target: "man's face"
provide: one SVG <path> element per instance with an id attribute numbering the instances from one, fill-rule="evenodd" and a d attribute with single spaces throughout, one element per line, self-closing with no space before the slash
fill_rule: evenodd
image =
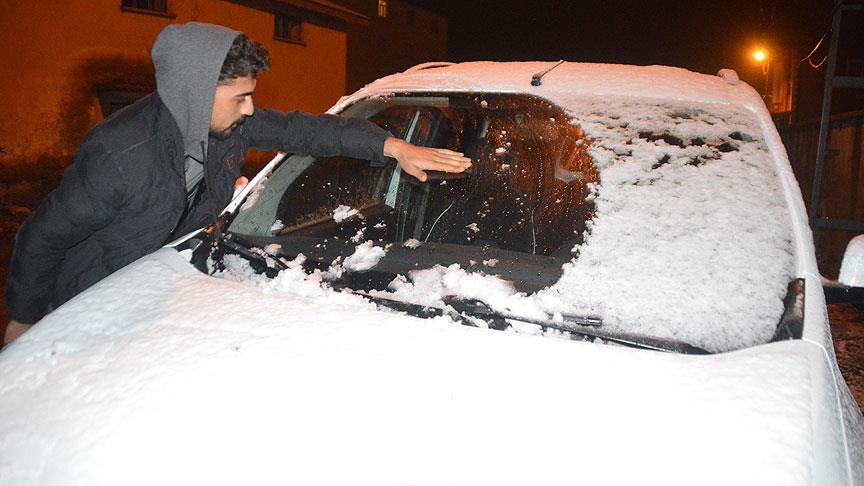
<path id="1" fill-rule="evenodd" d="M 246 117 L 254 115 L 254 105 L 252 97 L 257 81 L 251 77 L 239 77 L 224 81 L 217 85 L 210 125 L 210 134 L 218 138 L 227 138 L 238 125 L 242 124 Z"/>

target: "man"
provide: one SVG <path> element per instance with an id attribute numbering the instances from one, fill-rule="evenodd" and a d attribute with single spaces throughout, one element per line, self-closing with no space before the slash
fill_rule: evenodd
<path id="1" fill-rule="evenodd" d="M 395 157 L 405 172 L 425 181 L 425 170 L 461 172 L 471 164 L 462 154 L 447 150 L 417 147 L 393 137 L 372 123 L 328 115 L 314 116 L 300 112 L 285 113 L 255 109 L 252 99 L 257 75 L 269 68 L 269 54 L 261 45 L 238 32 L 218 26 L 193 22 L 165 27 L 151 48 L 156 75 L 157 91 L 113 115 L 91 131 L 64 174 L 62 182 L 20 228 L 13 253 L 6 294 L 11 321 L 6 329 L 5 342 L 11 342 L 47 313 L 116 270 L 184 234 L 212 223 L 228 201 L 249 147 L 320 156 L 343 155 L 385 163 L 385 157 Z"/>

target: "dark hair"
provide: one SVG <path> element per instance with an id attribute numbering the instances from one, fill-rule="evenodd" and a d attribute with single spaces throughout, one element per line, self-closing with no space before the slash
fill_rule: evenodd
<path id="1" fill-rule="evenodd" d="M 218 81 L 221 82 L 239 77 L 250 77 L 254 78 L 259 74 L 269 69 L 270 65 L 270 57 L 266 48 L 256 41 L 249 39 L 246 35 L 241 33 L 235 39 L 222 65 Z"/>

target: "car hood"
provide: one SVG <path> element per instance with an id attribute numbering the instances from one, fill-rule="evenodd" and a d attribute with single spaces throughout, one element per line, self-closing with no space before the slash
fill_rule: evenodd
<path id="1" fill-rule="evenodd" d="M 825 418 L 822 409 L 835 387 L 820 347 L 804 341 L 788 341 L 712 356 L 687 356 L 464 327 L 443 318 L 426 320 L 380 310 L 356 296 L 323 289 L 316 293 L 302 287 L 272 292 L 199 274 L 172 249 L 163 249 L 113 275 L 52 313 L 0 354 L 0 484 L 161 484 L 165 483 L 440 484 L 562 484 L 585 483 L 744 484 L 800 484 L 845 482 L 847 472 L 840 425 Z"/>

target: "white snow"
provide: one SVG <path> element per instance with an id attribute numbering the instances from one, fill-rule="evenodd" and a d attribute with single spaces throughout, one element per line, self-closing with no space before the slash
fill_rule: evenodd
<path id="1" fill-rule="evenodd" d="M 838 280 L 843 284 L 856 287 L 864 287 L 864 235 L 858 235 L 850 241 L 847 245 L 842 262 Z"/>
<path id="2" fill-rule="evenodd" d="M 779 301 L 798 260 L 810 265 L 813 247 L 801 242 L 803 205 L 790 199 L 788 166 L 775 133 L 764 134 L 770 121 L 757 94 L 744 84 L 673 68 L 566 64 L 546 74 L 542 87 L 529 87 L 531 74 L 550 68 L 550 63 L 469 63 L 386 78 L 343 100 L 342 106 L 366 95 L 409 90 L 531 92 L 557 102 L 586 133 L 602 180 L 590 193 L 598 209 L 587 240 L 556 286 L 534 295 L 519 294 L 505 279 L 456 266 L 422 269 L 394 279 L 384 296 L 437 307 L 450 295 L 482 300 L 495 310 L 560 321 L 566 313 L 598 312 L 605 327 L 681 339 L 716 350 L 747 348 L 709 356 L 674 355 L 615 346 L 469 328 L 445 318 L 421 319 L 379 308 L 362 297 L 329 288 L 327 272 L 304 273 L 302 254 L 273 280 L 254 273 L 244 259 L 227 256 L 224 270 L 213 277 L 197 272 L 173 249 L 162 249 L 114 274 L 53 312 L 0 354 L 0 485 L 301 484 L 549 484 L 790 485 L 851 483 L 864 472 L 860 453 L 864 428 L 860 412 L 840 423 L 832 361 L 819 344 L 805 339 L 755 346 L 777 322 Z M 684 147 L 638 134 L 662 130 L 677 137 L 726 137 L 738 130 L 737 150 L 717 153 L 695 143 Z M 371 268 L 387 251 L 366 241 L 332 270 Z M 719 155 L 689 166 L 699 156 Z M 333 213 L 350 217 L 351 207 Z"/>
<path id="3" fill-rule="evenodd" d="M 344 260 L 343 267 L 345 270 L 358 272 L 368 270 L 375 266 L 386 253 L 386 249 L 374 245 L 372 241 L 366 241 L 356 247 L 354 252 Z"/>
<path id="4" fill-rule="evenodd" d="M 412 238 L 408 238 L 410 239 L 405 240 L 403 244 L 404 247 L 412 249 L 416 249 L 423 244 L 419 240 Z"/>
<path id="5" fill-rule="evenodd" d="M 739 83 L 740 79 L 736 71 L 729 69 L 720 69 L 717 74 L 720 77 L 727 81 L 731 85 L 735 85 Z"/>
<path id="6" fill-rule="evenodd" d="M 474 86 L 486 86 L 489 90 L 525 92 L 551 100 L 566 111 L 571 123 L 585 134 L 589 153 L 600 175 L 599 184 L 590 183 L 588 199 L 595 204 L 596 215 L 589 223 L 584 243 L 571 252 L 577 258 L 563 267 L 563 277 L 553 286 L 530 297 L 512 293 L 512 298 L 535 314 L 582 314 L 602 317 L 606 330 L 684 341 L 711 351 L 728 351 L 766 342 L 773 335 L 780 318 L 788 283 L 795 274 L 801 243 L 793 242 L 793 227 L 801 222 L 791 217 L 788 193 L 783 177 L 789 177 L 788 166 L 778 166 L 777 152 L 783 153 L 762 122 L 768 117 L 759 96 L 743 83 L 729 84 L 725 78 L 702 75 L 675 68 L 596 65 L 565 63 L 548 73 L 541 87 L 530 88 L 523 84 L 546 63 L 468 63 L 385 78 L 363 89 L 351 100 L 374 93 L 420 89 L 424 91 L 474 90 Z M 473 294 L 499 311 L 509 306 L 498 296 Z M 342 205 L 333 213 L 337 222 L 357 211 Z M 420 297 L 403 293 L 393 297 L 416 303 Z M 476 233 L 480 227 L 474 222 L 466 227 Z M 351 241 L 358 242 L 364 237 L 358 233 Z"/>
<path id="7" fill-rule="evenodd" d="M 481 300 L 495 309 L 531 318 L 541 319 L 547 317 L 526 295 L 516 292 L 511 283 L 499 277 L 475 272 L 469 272 L 463 269 L 457 263 L 446 267 L 437 265 L 429 269 L 410 271 L 410 282 L 404 277 L 398 277 L 390 283 L 390 293 L 374 291 L 369 294 L 423 305 L 440 307 L 444 305 L 443 298 L 449 296 L 459 296 L 464 298 Z"/>
<path id="8" fill-rule="evenodd" d="M 724 106 L 659 102 L 599 98 L 571 101 L 573 119 L 593 142 L 589 150 L 600 170 L 601 182 L 594 197 L 597 214 L 577 259 L 565 268 L 561 281 L 540 296 L 552 310 L 602 315 L 605 327 L 682 340 L 717 352 L 767 341 L 778 323 L 787 284 L 794 272 L 791 220 L 776 171 L 757 119 L 746 110 Z M 725 143 L 736 147 L 726 153 L 717 148 Z M 683 141 L 684 148 L 666 142 Z"/>
<path id="9" fill-rule="evenodd" d="M 360 213 L 359 211 L 350 207 L 346 205 L 339 205 L 333 212 L 333 217 L 336 223 L 340 223 Z"/>
<path id="10" fill-rule="evenodd" d="M 276 233 L 283 229 L 284 227 L 284 223 L 283 225 L 282 221 L 277 219 L 273 224 L 270 229 L 271 234 L 272 233 Z"/>
<path id="11" fill-rule="evenodd" d="M 245 210 L 250 208 L 254 206 L 260 196 L 267 187 L 267 178 L 262 178 L 258 184 L 254 186 L 249 194 L 240 207 L 240 210 Z M 242 192 L 246 185 L 240 188 L 235 188 L 235 197 L 238 192 Z"/>
<path id="12" fill-rule="evenodd" d="M 657 484 L 705 484 L 804 485 L 813 481 L 814 435 L 824 429 L 813 425 L 820 382 L 830 378 L 819 349 L 805 341 L 792 341 L 707 357 L 672 355 L 597 344 L 517 335 L 453 325 L 448 319 L 420 319 L 378 310 L 360 297 L 327 289 L 301 270 L 297 260 L 276 279 L 248 279 L 242 284 L 197 273 L 172 250 L 164 250 L 119 272 L 55 312 L 0 355 L 0 485 L 56 484 L 125 485 L 164 484 Z M 487 286 L 475 273 L 439 268 L 428 282 L 465 292 Z M 841 482 L 845 469 L 838 463 L 822 481 Z"/>
<path id="13" fill-rule="evenodd" d="M 365 233 L 364 229 L 359 229 L 356 234 L 349 239 L 353 243 L 360 243 L 363 239 L 365 235 Z"/>
<path id="14" fill-rule="evenodd" d="M 268 255 L 272 256 L 277 254 L 281 249 L 281 245 L 276 243 L 266 245 L 263 249 L 263 251 Z"/>
<path id="15" fill-rule="evenodd" d="M 564 106 L 563 101 L 575 95 L 634 97 L 645 99 L 660 99 L 704 103 L 739 104 L 754 110 L 764 110 L 764 104 L 757 92 L 744 83 L 731 85 L 721 77 L 696 73 L 680 68 L 661 66 L 640 66 L 567 62 L 547 73 L 541 86 L 530 86 L 532 74 L 548 69 L 553 64 L 546 62 L 490 62 L 482 61 L 461 63 L 446 67 L 397 74 L 379 79 L 348 97 L 343 98 L 331 111 L 336 112 L 364 97 L 408 91 L 443 92 L 454 91 L 530 93 L 545 98 Z"/>
<path id="16" fill-rule="evenodd" d="M 510 292 L 517 305 L 533 314 L 564 313 L 601 316 L 605 329 L 683 341 L 717 353 L 767 342 L 775 331 L 783 309 L 782 302 L 795 269 L 792 223 L 777 170 L 757 117 L 739 106 L 609 97 L 571 97 L 565 100 L 572 123 L 582 129 L 590 143 L 589 152 L 600 173 L 600 183 L 591 187 L 590 197 L 597 210 L 585 242 L 578 250 L 578 258 L 564 266 L 564 275 L 556 285 L 527 298 Z M 499 296 L 475 293 L 470 294 L 500 311 L 512 306 Z M 393 297 L 419 303 L 430 301 L 431 296 L 403 292 Z"/>

